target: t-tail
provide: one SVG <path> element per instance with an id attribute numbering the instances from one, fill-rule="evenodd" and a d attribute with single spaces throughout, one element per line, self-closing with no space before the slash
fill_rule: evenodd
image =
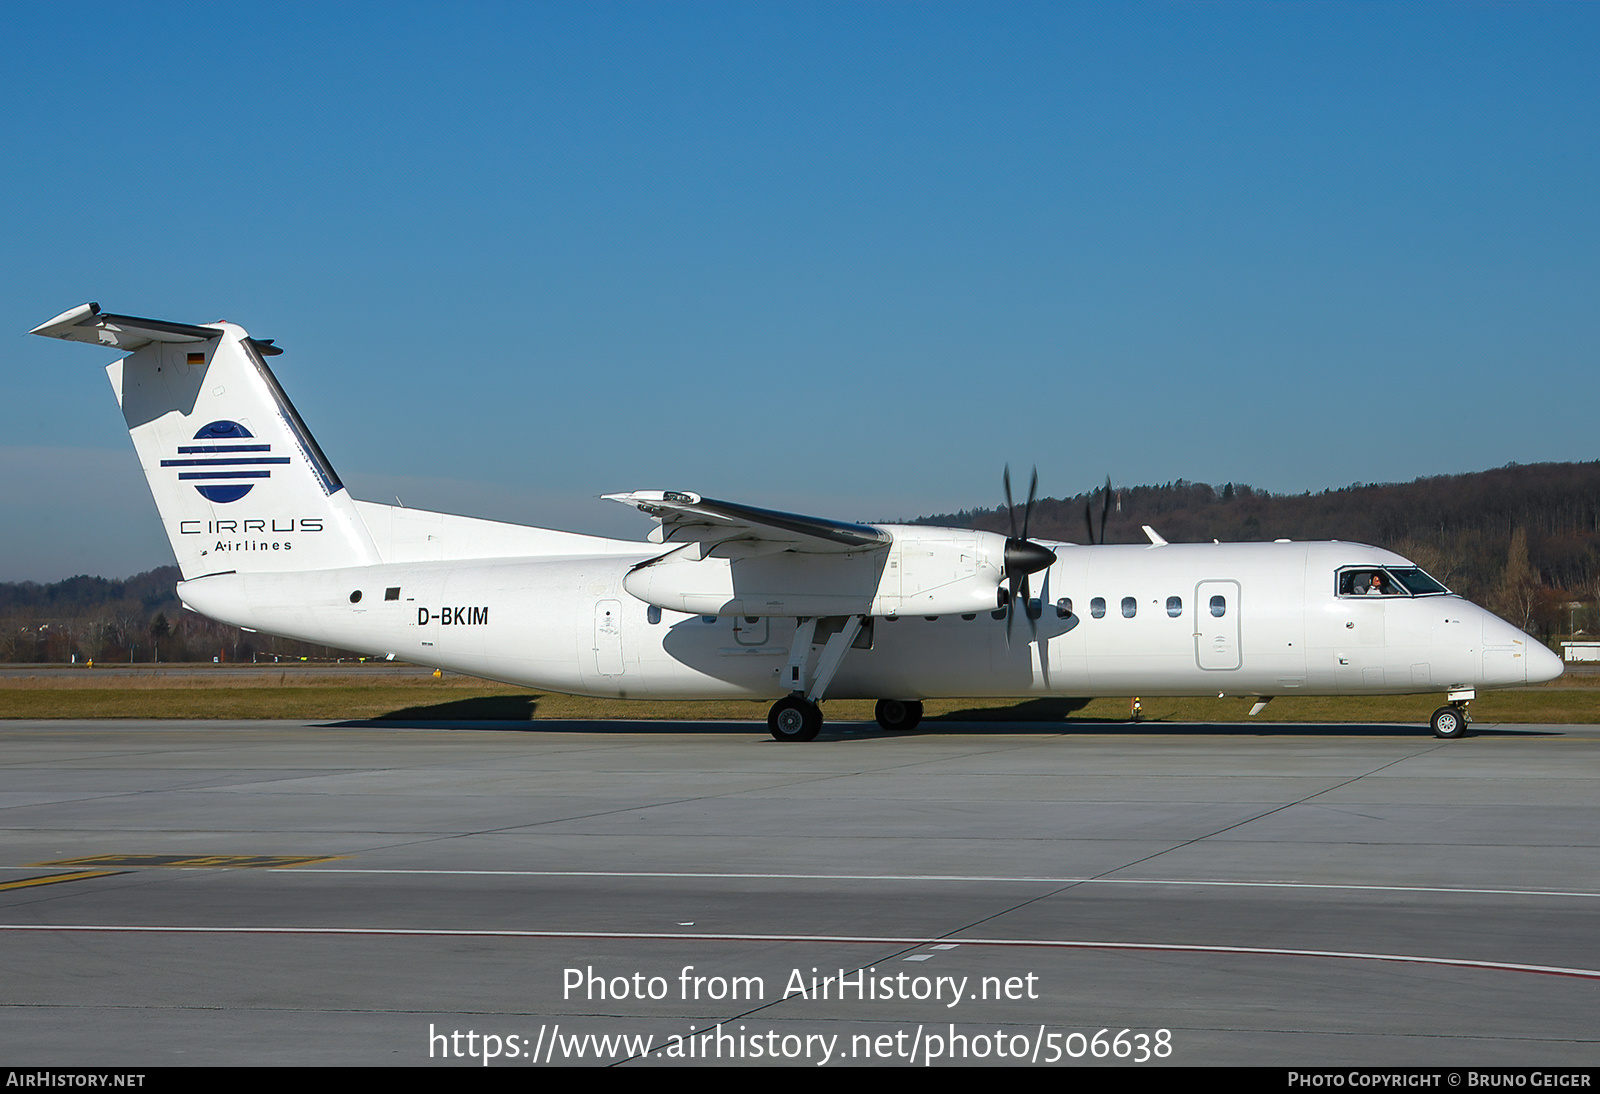
<path id="1" fill-rule="evenodd" d="M 264 360 L 281 351 L 230 323 L 192 325 L 104 313 L 94 302 L 73 309 L 32 330 L 34 334 L 89 343 L 129 354 L 106 367 L 184 579 L 234 571 L 242 573 L 326 569 L 379 562 L 379 552 L 360 512 Z"/>

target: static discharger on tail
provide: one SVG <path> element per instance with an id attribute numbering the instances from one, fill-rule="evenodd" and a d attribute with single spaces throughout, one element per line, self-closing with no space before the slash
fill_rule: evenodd
<path id="1" fill-rule="evenodd" d="M 1147 528 L 1148 545 L 1105 545 L 1090 505 L 1085 545 L 1029 538 L 1037 474 L 1019 514 L 1004 476 L 1012 534 L 919 526 L 857 524 L 783 513 L 668 489 L 606 495 L 657 520 L 648 542 L 629 542 L 357 501 L 348 492 L 266 363 L 281 350 L 230 323 L 185 324 L 111 314 L 87 303 L 43 324 L 32 333 L 93 344 L 124 355 L 106 368 L 181 570 L 180 597 L 188 607 L 226 623 L 522 685 L 577 694 L 646 699 L 773 699 L 768 725 L 777 740 L 812 740 L 821 729 L 824 698 L 874 699 L 884 729 L 914 729 L 929 697 L 1250 695 L 1333 694 L 1445 693 L 1431 726 L 1438 737 L 1460 737 L 1476 690 L 1538 683 L 1561 674 L 1560 659 L 1517 629 L 1450 592 L 1409 561 L 1387 550 L 1344 542 L 1171 544 Z"/>

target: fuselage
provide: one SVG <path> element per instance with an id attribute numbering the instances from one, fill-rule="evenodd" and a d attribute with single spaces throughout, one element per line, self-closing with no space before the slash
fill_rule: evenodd
<path id="1" fill-rule="evenodd" d="M 1522 685 L 1559 676 L 1561 661 L 1526 635 L 1448 591 L 1398 554 L 1350 543 L 1167 544 L 1152 532 L 1150 546 L 1081 546 L 1027 539 L 1035 482 L 1031 482 L 1018 534 L 920 526 L 856 524 L 753 507 L 674 489 L 606 495 L 653 518 L 651 542 L 632 543 L 353 500 L 265 361 L 280 350 L 231 323 L 190 324 L 107 313 L 91 302 L 35 327 L 35 333 L 126 353 L 106 369 L 185 580 L 179 594 L 192 609 L 242 627 L 545 689 L 590 695 L 670 698 L 775 698 L 768 725 L 781 741 L 815 738 L 824 697 L 877 698 L 885 727 L 915 724 L 925 697 L 1448 692 L 1432 723 L 1438 736 L 1459 736 L 1476 689 Z"/>
<path id="2" fill-rule="evenodd" d="M 988 610 L 937 616 L 872 616 L 846 656 L 827 694 L 831 698 L 1070 695 L 1379 694 L 1515 686 L 1554 678 L 1562 667 L 1553 653 L 1490 613 L 1450 593 L 1370 595 L 1348 592 L 1350 572 L 1415 570 L 1397 554 L 1356 543 L 1283 543 L 1092 546 L 1056 544 L 1057 562 L 1035 576 L 1036 621 Z M 577 694 L 647 698 L 771 698 L 786 693 L 780 672 L 789 658 L 797 621 L 783 616 L 690 615 L 647 605 L 623 589 L 628 572 L 661 552 L 659 545 L 606 542 L 605 554 L 376 565 L 305 572 L 224 573 L 184 582 L 179 593 L 192 609 L 240 626 L 534 687 Z"/>

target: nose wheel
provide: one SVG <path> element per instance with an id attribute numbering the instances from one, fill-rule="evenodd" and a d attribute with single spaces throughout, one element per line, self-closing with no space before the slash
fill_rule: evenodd
<path id="1" fill-rule="evenodd" d="M 819 706 L 801 696 L 793 695 L 779 700 L 770 709 L 768 719 L 770 735 L 777 741 L 812 741 L 818 734 L 824 720 Z"/>
<path id="2" fill-rule="evenodd" d="M 1468 721 L 1464 706 L 1450 705 L 1435 710 L 1430 722 L 1434 735 L 1441 739 L 1457 739 L 1464 735 Z"/>

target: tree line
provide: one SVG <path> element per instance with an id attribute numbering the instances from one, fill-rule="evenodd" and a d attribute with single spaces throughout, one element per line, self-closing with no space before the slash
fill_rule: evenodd
<path id="1" fill-rule="evenodd" d="M 100 662 L 104 663 L 227 662 L 344 658 L 356 656 L 348 651 L 251 632 L 208 619 L 183 607 L 174 590 L 181 577 L 178 567 L 170 564 L 121 580 L 80 576 L 53 583 L 0 583 L 0 662 L 33 663 Z"/>

